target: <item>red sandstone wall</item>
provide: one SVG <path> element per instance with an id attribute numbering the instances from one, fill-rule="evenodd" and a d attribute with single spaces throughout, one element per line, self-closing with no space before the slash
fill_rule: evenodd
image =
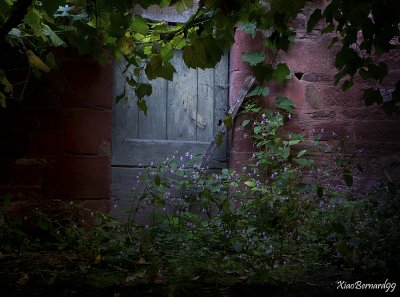
<path id="1" fill-rule="evenodd" d="M 261 98 L 261 102 L 265 105 L 269 106 L 277 94 L 282 94 L 293 100 L 296 105 L 296 112 L 287 128 L 295 132 L 304 134 L 311 140 L 317 133 L 321 138 L 321 151 L 315 155 L 318 166 L 318 170 L 314 177 L 321 183 L 328 186 L 333 186 L 338 189 L 345 188 L 341 170 L 334 166 L 336 156 L 341 156 L 352 160 L 351 168 L 354 179 L 353 191 L 359 193 L 366 192 L 379 184 L 384 178 L 384 169 L 388 172 L 394 181 L 400 181 L 400 117 L 390 117 L 385 115 L 380 107 L 366 107 L 361 99 L 362 91 L 370 86 L 367 82 L 357 78 L 353 87 L 346 92 L 334 85 L 335 65 L 335 48 L 327 49 L 330 42 L 330 36 L 321 37 L 318 32 L 306 34 L 306 13 L 310 13 L 310 9 L 305 9 L 304 14 L 300 14 L 294 23 L 298 33 L 295 43 L 290 49 L 288 53 L 279 53 L 277 62 L 283 62 L 287 63 L 292 72 L 300 74 L 300 79 L 293 75 L 290 81 L 283 83 L 269 83 L 270 95 L 266 98 Z M 246 51 L 266 50 L 262 45 L 260 33 L 255 39 L 238 29 L 235 35 L 236 42 L 231 51 L 230 64 L 230 103 L 232 103 L 243 81 L 250 72 L 249 67 L 241 61 L 241 55 Z M 251 137 L 251 131 L 241 127 L 243 117 L 239 116 L 235 122 L 232 137 L 230 155 L 230 167 L 241 169 L 243 163 L 248 161 L 255 149 Z M 389 74 L 385 83 L 390 89 L 400 77 L 400 50 L 381 58 L 389 65 Z M 344 146 L 339 144 L 344 140 Z"/>
<path id="2" fill-rule="evenodd" d="M 30 80 L 24 102 L 11 102 L 7 109 L 1 110 L 0 123 L 0 135 L 2 142 L 0 153 L 0 195 L 11 194 L 14 208 L 30 208 L 37 204 L 60 200 L 65 201 L 76 200 L 83 201 L 86 206 L 96 209 L 107 211 L 110 197 L 111 151 L 111 133 L 112 121 L 111 117 L 112 95 L 112 69 L 110 61 L 103 67 L 87 59 L 71 59 L 63 58 L 59 74 L 56 70 L 39 81 L 34 79 Z"/>

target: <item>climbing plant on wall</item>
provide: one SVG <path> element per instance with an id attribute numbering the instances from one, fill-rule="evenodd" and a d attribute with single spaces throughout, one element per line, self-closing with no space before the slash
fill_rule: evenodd
<path id="1" fill-rule="evenodd" d="M 140 76 L 145 75 L 151 80 L 160 77 L 171 80 L 176 70 L 170 61 L 174 49 L 182 49 L 184 62 L 190 67 L 211 68 L 220 60 L 222 53 L 232 45 L 234 30 L 239 26 L 254 37 L 258 29 L 262 32 L 264 45 L 273 52 L 287 51 L 296 36 L 296 31 L 290 27 L 290 23 L 309 1 L 301 0 L 292 1 L 280 0 L 263 1 L 259 0 L 202 0 L 198 1 L 184 0 L 125 0 L 117 1 L 95 0 L 2 0 L 0 4 L 0 42 L 2 48 L 7 48 L 16 57 L 22 57 L 26 62 L 26 71 L 31 72 L 37 76 L 56 67 L 57 63 L 53 49 L 59 47 L 73 48 L 81 55 L 88 54 L 101 63 L 105 62 L 108 54 L 119 60 L 123 58 L 127 61 L 127 68 L 133 69 L 133 74 L 127 77 L 128 84 L 136 91 L 138 108 L 147 113 L 145 98 L 152 93 L 151 84 L 141 83 Z M 388 71 L 385 62 L 375 62 L 374 57 L 399 48 L 400 2 L 396 0 L 378 1 L 370 0 L 356 1 L 332 0 L 323 8 L 316 9 L 309 18 L 307 28 L 309 32 L 317 27 L 323 34 L 332 33 L 332 44 L 339 43 L 341 47 L 336 56 L 336 66 L 338 70 L 336 81 L 345 90 L 351 87 L 356 76 L 377 81 L 378 85 L 365 91 L 363 97 L 367 106 L 377 102 L 389 113 L 399 112 L 400 83 L 393 89 L 384 88 L 383 81 Z M 274 65 L 273 59 L 265 63 L 267 59 L 265 53 L 253 52 L 244 54 L 243 60 L 250 64 L 260 85 L 272 79 L 283 80 L 291 73 L 285 64 Z M 184 23 L 180 24 L 145 20 L 138 12 L 137 7 L 148 8 L 151 4 L 163 7 L 172 6 L 179 12 L 195 7 L 195 13 Z M 0 66 L 0 105 L 6 107 L 7 101 L 16 97 L 13 91 L 13 82 L 9 81 L 8 68 Z M 124 93 L 117 96 L 117 101 L 125 97 Z M 266 94 L 260 87 L 256 92 Z"/>

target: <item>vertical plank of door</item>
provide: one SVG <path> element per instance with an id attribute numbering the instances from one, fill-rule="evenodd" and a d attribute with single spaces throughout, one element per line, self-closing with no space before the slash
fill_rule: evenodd
<path id="1" fill-rule="evenodd" d="M 139 133 L 138 138 L 143 139 L 151 139 L 166 140 L 166 127 L 167 123 L 166 112 L 167 88 L 167 81 L 163 79 L 159 78 L 151 82 L 152 88 L 152 95 L 146 99 L 148 109 L 147 116 L 142 112 L 139 112 Z"/>
<path id="2" fill-rule="evenodd" d="M 167 140 L 187 140 L 196 141 L 196 123 L 192 119 L 192 114 L 197 112 L 197 71 L 194 69 L 188 69 L 184 63 L 181 52 L 177 52 L 173 58 L 172 62 L 175 67 L 177 72 L 174 75 L 173 81 L 168 83 L 167 123 Z"/>
<path id="3" fill-rule="evenodd" d="M 136 102 L 136 98 L 133 91 L 127 83 L 126 83 L 124 75 L 122 72 L 125 68 L 124 63 L 114 63 L 114 91 L 113 114 L 113 138 L 116 142 L 120 142 L 127 138 L 138 138 L 138 108 Z M 121 99 L 117 104 L 115 101 L 115 97 L 123 93 L 125 87 L 126 98 Z M 118 145 L 118 143 L 114 143 L 113 145 Z"/>
<path id="4" fill-rule="evenodd" d="M 214 105 L 215 109 L 214 114 L 215 118 L 214 119 L 214 129 L 213 134 L 215 135 L 217 133 L 219 121 L 223 121 L 224 116 L 227 111 L 228 95 L 228 56 L 227 54 L 222 57 L 222 59 L 217 65 L 215 69 L 214 95 Z"/>
<path id="5" fill-rule="evenodd" d="M 198 85 L 197 108 L 197 113 L 194 117 L 193 122 L 194 120 L 196 125 L 197 131 L 197 141 L 211 141 L 213 138 L 213 130 L 214 122 L 213 124 L 214 102 L 214 69 L 208 69 L 204 70 L 198 69 Z"/>

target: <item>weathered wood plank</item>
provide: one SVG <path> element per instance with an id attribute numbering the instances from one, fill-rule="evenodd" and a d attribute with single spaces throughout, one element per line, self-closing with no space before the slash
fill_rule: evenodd
<path id="1" fill-rule="evenodd" d="M 143 112 L 139 112 L 139 120 L 138 124 L 139 128 L 138 137 L 134 138 L 147 139 L 159 139 L 164 140 L 166 139 L 167 117 L 166 105 L 167 103 L 167 81 L 160 78 L 150 82 L 153 88 L 153 92 L 151 96 L 146 99 L 146 101 L 148 108 L 147 117 Z"/>
<path id="2" fill-rule="evenodd" d="M 148 165 L 152 162 L 156 165 L 160 165 L 168 156 L 175 155 L 183 156 L 187 151 L 194 156 L 204 154 L 211 142 L 181 141 L 159 140 L 129 139 L 126 139 L 123 144 L 114 148 L 113 153 L 112 166 L 129 166 Z M 219 160 L 217 161 L 211 161 L 209 166 L 213 168 L 226 168 L 226 160 Z"/>
<path id="3" fill-rule="evenodd" d="M 213 131 L 213 137 L 217 132 L 219 124 L 223 122 L 224 115 L 228 110 L 228 98 L 229 86 L 228 67 L 229 69 L 228 60 L 228 56 L 227 54 L 222 57 L 221 61 L 217 64 L 215 70 L 214 93 L 214 108 Z M 213 139 L 211 137 L 209 140 Z"/>
<path id="4" fill-rule="evenodd" d="M 197 113 L 192 115 L 192 120 L 196 121 L 197 135 L 197 141 L 210 141 L 213 136 L 213 124 L 214 102 L 214 69 L 209 69 L 203 70 L 199 69 L 198 71 L 197 90 Z"/>
<path id="5" fill-rule="evenodd" d="M 194 69 L 189 69 L 184 63 L 182 56 L 182 52 L 177 52 L 174 57 L 172 62 L 175 67 L 178 74 L 180 74 L 175 76 L 173 81 L 168 83 L 168 93 L 167 116 L 167 140 L 173 140 L 192 141 L 196 140 L 196 124 L 192 119 L 192 113 L 197 114 L 197 106 L 196 102 L 197 96 L 197 71 Z"/>
<path id="6" fill-rule="evenodd" d="M 211 141 L 218 130 L 219 124 L 222 124 L 224 116 L 228 109 L 229 78 L 228 74 L 229 72 L 229 55 L 225 54 L 221 59 L 221 61 L 217 64 L 215 69 L 214 90 L 214 105 L 213 128 L 213 136 L 208 140 Z M 228 135 L 225 135 L 222 142 L 221 146 L 217 148 L 212 158 L 216 160 L 227 160 L 227 155 Z"/>
<path id="7" fill-rule="evenodd" d="M 150 20 L 159 21 L 171 22 L 178 23 L 183 23 L 187 22 L 190 18 L 196 11 L 198 8 L 198 1 L 193 1 L 195 2 L 193 8 L 188 9 L 181 13 L 179 13 L 172 7 L 161 8 L 155 5 L 151 6 L 146 9 L 144 9 L 138 5 L 135 5 L 135 12 L 139 14 L 143 17 Z"/>
<path id="8" fill-rule="evenodd" d="M 113 68 L 114 80 L 114 87 L 113 92 L 114 98 L 123 93 L 125 87 L 125 91 L 127 99 L 123 99 L 118 103 L 113 99 L 112 116 L 112 134 L 113 148 L 120 146 L 124 139 L 129 138 L 138 138 L 138 109 L 134 93 L 130 87 L 126 83 L 124 76 L 122 72 L 125 66 L 121 63 L 121 64 L 114 62 Z M 113 153 L 113 158 L 115 157 Z"/>

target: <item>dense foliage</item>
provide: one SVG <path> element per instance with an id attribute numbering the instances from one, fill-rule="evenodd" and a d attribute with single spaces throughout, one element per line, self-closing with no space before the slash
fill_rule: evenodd
<path id="1" fill-rule="evenodd" d="M 0 285 L 15 291 L 26 292 L 33 288 L 40 290 L 60 286 L 68 290 L 83 290 L 88 287 L 111 288 L 115 293 L 125 286 L 144 287 L 148 294 L 171 296 L 193 296 L 197 293 L 203 296 L 205 288 L 213 290 L 207 294 L 223 296 L 241 296 L 230 289 L 240 287 L 256 288 L 261 285 L 285 295 L 285 288 L 298 296 L 311 296 L 315 285 L 318 289 L 317 296 L 337 287 L 331 285 L 338 280 L 379 280 L 383 276 L 393 278 L 398 272 L 400 257 L 398 246 L 400 239 L 399 195 L 394 184 L 383 185 L 363 200 L 355 200 L 349 195 L 332 191 L 315 195 L 315 186 L 305 184 L 301 179 L 302 171 L 315 170 L 313 161 L 308 157 L 310 149 L 319 143 L 314 139 L 307 150 L 294 150 L 295 146 L 306 142 L 302 135 L 290 133 L 285 135 L 280 130 L 293 108 L 290 102 L 278 98 L 279 111 L 265 110 L 251 103 L 246 106 L 245 112 L 251 113 L 251 121 L 245 120 L 242 125 L 252 125 L 254 141 L 259 149 L 254 155 L 251 163 L 238 172 L 226 169 L 213 173 L 199 167 L 199 159 L 189 153 L 170 156 L 161 166 L 147 169 L 136 180 L 128 222 L 115 221 L 108 216 L 79 208 L 72 202 L 60 211 L 38 209 L 24 219 L 16 219 L 9 211 L 9 199 L 0 210 L 0 262 L 6 270 L 0 272 Z M 39 260 L 32 265 L 28 265 L 30 252 L 40 252 Z"/>
<path id="2" fill-rule="evenodd" d="M 184 62 L 190 67 L 210 68 L 214 66 L 233 43 L 234 29 L 239 26 L 254 36 L 257 29 L 264 33 L 263 42 L 272 52 L 288 50 L 296 35 L 296 31 L 290 27 L 290 23 L 303 8 L 307 1 L 303 0 L 241 1 L 215 1 L 203 0 L 196 2 L 194 14 L 183 24 L 150 21 L 142 18 L 135 7 L 139 6 L 146 8 L 153 4 L 163 7 L 172 6 L 179 12 L 192 7 L 194 2 L 187 0 L 129 0 L 117 1 L 95 0 L 29 0 L 3 0 L 0 5 L 1 45 L 11 47 L 11 52 L 26 59 L 26 71 L 38 75 L 42 72 L 48 72 L 57 65 L 52 49 L 59 47 L 75 48 L 79 54 L 88 54 L 103 63 L 109 53 L 118 60 L 125 57 L 132 72 L 127 73 L 127 83 L 136 90 L 138 106 L 146 113 L 145 97 L 151 93 L 151 85 L 143 82 L 141 76 L 146 75 L 150 80 L 159 77 L 171 80 L 175 71 L 174 67 L 170 62 L 174 49 L 182 49 Z M 333 0 L 322 10 L 317 8 L 310 16 L 307 28 L 309 32 L 320 22 L 322 29 L 317 29 L 324 33 L 337 32 L 333 35 L 332 44 L 339 42 L 342 46 L 336 57 L 336 66 L 339 72 L 336 77 L 336 83 L 342 82 L 343 90 L 351 87 L 354 78 L 359 75 L 364 79 L 374 79 L 382 85 L 365 91 L 364 96 L 366 104 L 381 103 L 388 113 L 398 112 L 399 84 L 394 89 L 386 89 L 382 82 L 387 73 L 387 65 L 383 62 L 376 63 L 375 57 L 399 48 L 399 28 L 400 4 L 397 0 L 379 1 L 370 0 L 356 1 Z M 243 59 L 251 64 L 261 86 L 271 79 L 283 80 L 290 72 L 285 64 L 274 65 L 274 59 L 267 60 L 265 52 L 245 53 Z M 13 85 L 21 82 L 10 83 L 7 77 L 10 70 L 2 66 L 0 70 L 0 79 L 2 87 L 0 94 L 1 105 L 5 108 L 7 99 L 22 97 L 24 93 L 17 95 L 13 93 Z M 124 98 L 125 94 L 120 94 L 116 100 Z"/>

